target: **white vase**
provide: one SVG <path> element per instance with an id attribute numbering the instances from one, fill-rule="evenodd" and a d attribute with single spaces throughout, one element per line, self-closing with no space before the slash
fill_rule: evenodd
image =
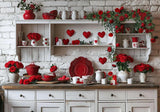
<path id="1" fill-rule="evenodd" d="M 62 20 L 66 20 L 66 15 L 67 17 L 65 9 L 63 12 L 62 10 L 62 17 L 61 15 Z"/>
<path id="2" fill-rule="evenodd" d="M 17 73 L 10 73 L 8 74 L 9 82 L 10 83 L 17 83 L 17 82 L 19 78 L 19 74 Z"/>
<path id="3" fill-rule="evenodd" d="M 146 81 L 146 74 L 144 73 L 140 73 L 139 77 L 140 83 L 145 83 Z"/>
<path id="4" fill-rule="evenodd" d="M 72 11 L 72 20 L 76 20 L 76 11 L 74 11 L 76 10 Z"/>
<path id="5" fill-rule="evenodd" d="M 117 76 L 119 77 L 121 83 L 122 82 L 127 82 L 128 74 L 128 72 L 126 71 L 121 71 L 123 70 L 119 71 Z"/>
<path id="6" fill-rule="evenodd" d="M 33 46 L 37 46 L 37 41 L 33 39 L 32 41 L 31 39 L 31 45 Z"/>

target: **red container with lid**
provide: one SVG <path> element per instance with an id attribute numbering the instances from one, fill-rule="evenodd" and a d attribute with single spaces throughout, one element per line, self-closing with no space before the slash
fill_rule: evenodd
<path id="1" fill-rule="evenodd" d="M 138 37 L 132 37 L 132 42 L 138 42 Z"/>
<path id="2" fill-rule="evenodd" d="M 28 75 L 37 75 L 39 70 L 40 66 L 34 64 L 34 63 L 30 63 L 32 64 L 26 66 L 25 68 L 27 72 Z"/>

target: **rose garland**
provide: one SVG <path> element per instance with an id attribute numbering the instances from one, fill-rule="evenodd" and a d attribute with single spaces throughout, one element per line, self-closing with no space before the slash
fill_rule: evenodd
<path id="1" fill-rule="evenodd" d="M 92 21 L 97 20 L 100 22 L 104 25 L 105 29 L 109 28 L 109 30 L 113 32 L 114 30 L 117 33 L 121 33 L 123 30 L 124 26 L 120 24 L 122 23 L 120 22 L 123 22 L 127 20 L 131 19 L 135 20 L 136 23 L 134 27 L 136 32 L 143 33 L 145 31 L 147 33 L 148 33 L 152 32 L 155 26 L 152 22 L 152 17 L 151 13 L 145 10 L 138 9 L 130 11 L 125 10 L 124 7 L 120 7 L 122 8 L 117 8 L 113 11 L 109 11 L 103 12 L 101 9 L 99 12 L 95 12 L 91 13 L 86 16 L 84 16 L 85 19 L 94 20 Z"/>

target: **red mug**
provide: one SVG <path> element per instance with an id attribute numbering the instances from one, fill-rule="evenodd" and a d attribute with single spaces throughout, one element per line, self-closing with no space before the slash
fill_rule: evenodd
<path id="1" fill-rule="evenodd" d="M 132 37 L 132 42 L 138 42 L 138 37 Z"/>

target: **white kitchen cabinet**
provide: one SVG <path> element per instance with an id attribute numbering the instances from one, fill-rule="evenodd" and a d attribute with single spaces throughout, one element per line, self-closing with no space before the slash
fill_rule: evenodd
<path id="1" fill-rule="evenodd" d="M 66 112 L 96 112 L 95 109 L 95 103 L 94 102 L 86 101 L 79 101 L 81 102 L 77 101 L 79 102 L 73 101 L 75 102 L 71 101 L 73 102 L 66 102 Z"/>
<path id="2" fill-rule="evenodd" d="M 99 111 L 97 112 L 125 112 L 125 103 L 99 103 L 99 110 L 98 108 Z"/>
<path id="3" fill-rule="evenodd" d="M 37 105 L 37 112 L 64 112 L 65 111 L 64 108 L 64 103 L 47 103 L 49 102 L 45 103 L 42 103 L 38 102 Z"/>
<path id="4" fill-rule="evenodd" d="M 8 102 L 8 112 L 36 112 L 35 109 L 35 105 L 34 101 L 14 101 L 12 102 Z M 6 110 L 4 111 L 6 112 Z"/>
<path id="5" fill-rule="evenodd" d="M 154 103 L 127 103 L 127 111 L 125 112 L 156 112 L 154 107 Z"/>

